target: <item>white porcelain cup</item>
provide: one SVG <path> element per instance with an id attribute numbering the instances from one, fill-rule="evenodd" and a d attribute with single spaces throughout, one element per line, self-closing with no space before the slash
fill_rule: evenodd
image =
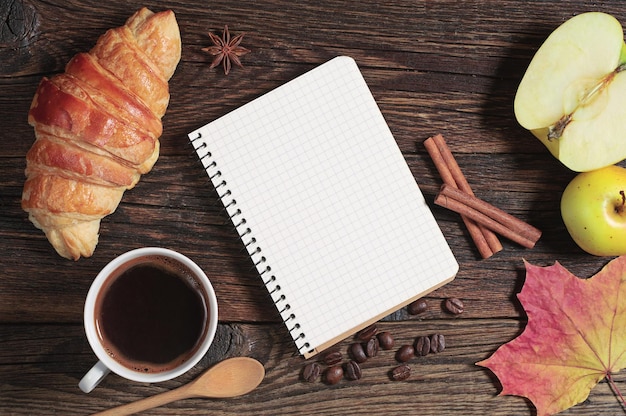
<path id="1" fill-rule="evenodd" d="M 84 326 L 88 341 L 96 356 L 98 361 L 85 375 L 79 383 L 79 387 L 83 392 L 90 393 L 111 371 L 126 379 L 139 382 L 153 383 L 172 379 L 186 372 L 198 363 L 208 350 L 212 342 L 216 332 L 218 320 L 218 312 L 217 301 L 214 290 L 208 278 L 199 266 L 187 257 L 177 252 L 168 249 L 155 247 L 148 247 L 134 250 L 124 253 L 113 260 L 103 268 L 93 281 L 87 296 L 84 309 Z M 96 315 L 97 304 L 101 303 L 107 288 L 111 286 L 112 279 L 117 279 L 123 274 L 125 270 L 137 264 L 156 257 L 167 259 L 175 264 L 182 265 L 185 272 L 192 279 L 203 299 L 206 319 L 201 335 L 187 357 L 175 367 L 153 372 L 145 371 L 140 371 L 132 366 L 123 364 L 115 358 L 107 350 L 98 319 Z"/>

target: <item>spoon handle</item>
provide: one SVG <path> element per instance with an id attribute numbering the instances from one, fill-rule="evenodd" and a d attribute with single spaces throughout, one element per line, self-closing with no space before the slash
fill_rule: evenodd
<path id="1" fill-rule="evenodd" d="M 113 408 L 95 414 L 92 416 L 119 416 L 128 415 L 163 405 L 178 400 L 195 396 L 190 390 L 186 384 L 173 390 L 165 392 L 130 403 Z"/>

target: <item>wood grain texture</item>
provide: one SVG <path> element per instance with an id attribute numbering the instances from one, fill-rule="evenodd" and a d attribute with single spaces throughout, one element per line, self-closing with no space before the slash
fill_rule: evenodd
<path id="1" fill-rule="evenodd" d="M 408 0 L 346 2 L 337 0 L 299 1 L 186 1 L 4 0 L 0 7 L 0 254 L 0 414 L 87 414 L 174 388 L 224 357 L 246 355 L 260 359 L 268 375 L 258 390 L 243 398 L 221 401 L 191 399 L 153 410 L 149 414 L 257 414 L 274 415 L 387 413 L 392 414 L 517 415 L 536 414 L 530 402 L 516 397 L 497 397 L 501 387 L 491 373 L 474 365 L 521 332 L 526 318 L 515 296 L 524 282 L 523 258 L 540 266 L 558 261 L 578 276 L 590 277 L 608 261 L 584 254 L 569 238 L 559 213 L 560 192 L 574 175 L 560 164 L 530 134 L 517 125 L 511 109 L 516 87 L 536 49 L 553 29 L 568 18 L 583 11 L 602 10 L 626 23 L 626 6 L 618 0 L 599 3 L 576 0 L 558 2 L 499 0 L 490 1 Z M 391 382 L 388 373 L 396 362 L 388 351 L 365 364 L 363 380 L 332 385 L 302 383 L 298 378 L 304 362 L 296 352 L 188 140 L 187 133 L 340 54 L 354 56 L 461 267 L 456 280 L 428 296 L 429 310 L 417 318 L 401 310 L 385 318 L 381 325 L 393 332 L 399 343 L 411 342 L 417 334 L 444 333 L 448 342 L 445 352 L 413 362 L 414 376 L 405 382 Z M 89 49 L 106 29 L 121 25 L 133 11 L 144 5 L 155 10 L 174 9 L 183 39 L 182 60 L 170 83 L 171 101 L 164 120 L 161 157 L 153 169 L 123 199 L 115 213 L 103 219 L 99 243 L 93 257 L 74 262 L 60 258 L 20 208 L 26 154 L 35 137 L 25 118 L 40 78 L 61 72 L 72 55 Z M 221 322 L 217 340 L 203 361 L 184 377 L 151 386 L 125 381 L 113 375 L 88 396 L 78 391 L 77 382 L 95 361 L 82 330 L 82 308 L 89 285 L 99 270 L 114 257 L 133 248 L 155 245 L 173 248 L 192 258 L 207 272 L 217 291 Z M 435 133 L 443 134 L 476 195 L 543 230 L 543 236 L 531 251 L 502 238 L 504 249 L 488 260 L 481 261 L 458 215 L 431 204 L 442 183 L 421 142 Z M 243 45 L 252 50 L 227 77 L 220 68 L 208 69 L 211 59 L 201 48 L 210 45 L 209 31 L 219 34 L 226 23 L 233 34 L 246 32 Z M 594 389 L 586 402 L 568 411 L 567 415 L 613 415 L 625 413 L 604 381 Z M 440 306 L 448 295 L 462 298 L 467 309 L 461 316 L 451 317 Z M 619 386 L 624 385 L 624 374 L 615 375 Z M 348 339 L 338 346 L 344 351 L 352 340 Z"/>
<path id="2" fill-rule="evenodd" d="M 210 414 L 224 415 L 245 414 L 287 415 L 320 414 L 324 415 L 372 413 L 399 414 L 533 414 L 532 406 L 526 400 L 515 397 L 496 397 L 499 388 L 497 382 L 487 370 L 473 365 L 502 343 L 518 334 L 522 324 L 513 319 L 465 320 L 451 319 L 440 322 L 431 321 L 380 323 L 380 328 L 393 333 L 397 345 L 412 343 L 417 336 L 439 333 L 446 337 L 446 348 L 443 352 L 412 359 L 409 363 L 412 373 L 407 381 L 393 381 L 388 373 L 398 364 L 394 358 L 395 350 L 384 351 L 362 364 L 362 378 L 357 381 L 342 380 L 332 387 L 322 382 L 308 383 L 301 380 L 303 362 L 286 339 L 281 325 L 221 324 L 216 341 L 202 361 L 188 373 L 174 380 L 152 385 L 128 382 L 115 375 L 109 375 L 88 397 L 75 386 L 94 359 L 79 327 L 61 325 L 1 326 L 0 331 L 1 338 L 0 360 L 4 363 L 0 387 L 2 394 L 0 413 L 10 415 L 51 414 L 88 414 L 126 403 L 175 388 L 197 377 L 204 369 L 225 358 L 244 355 L 256 358 L 264 364 L 267 376 L 259 387 L 247 396 L 225 400 L 189 399 L 152 410 L 146 414 L 160 415 L 189 414 L 193 415 Z M 614 397 L 606 382 L 601 382 L 594 390 L 588 401 L 565 413 L 569 415 L 607 415 L 620 414 Z M 346 356 L 351 338 L 336 346 Z M 624 376 L 617 374 L 617 383 L 625 381 Z"/>

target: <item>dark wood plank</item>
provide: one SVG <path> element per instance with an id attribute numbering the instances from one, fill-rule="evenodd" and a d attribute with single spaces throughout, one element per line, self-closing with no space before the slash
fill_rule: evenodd
<path id="1" fill-rule="evenodd" d="M 358 381 L 343 380 L 332 387 L 320 381 L 313 384 L 302 381 L 301 374 L 304 364 L 300 357 L 295 356 L 292 345 L 286 342 L 282 327 L 278 325 L 220 325 L 216 341 L 204 359 L 187 374 L 171 381 L 151 385 L 127 382 L 112 373 L 88 397 L 78 389 L 77 384 L 85 371 L 95 362 L 80 327 L 73 325 L 0 326 L 0 395 L 0 413 L 9 415 L 44 414 L 58 413 L 68 415 L 93 413 L 166 391 L 188 382 L 219 360 L 232 356 L 250 356 L 262 361 L 267 374 L 259 388 L 247 396 L 228 400 L 189 399 L 151 410 L 148 414 L 243 414 L 272 415 L 388 413 L 400 414 L 471 414 L 506 415 L 531 413 L 531 404 L 524 399 L 512 396 L 495 397 L 499 387 L 488 371 L 474 364 L 520 331 L 520 323 L 513 320 L 492 319 L 488 320 L 461 320 L 380 323 L 380 329 L 393 333 L 397 345 L 412 343 L 417 336 L 441 333 L 446 337 L 446 351 L 411 360 L 412 375 L 406 382 L 392 381 L 388 373 L 398 364 L 394 358 L 395 350 L 384 351 L 362 364 L 363 378 Z M 619 406 L 606 382 L 600 382 L 585 403 L 565 413 L 569 415 L 619 414 Z M 336 347 L 345 355 L 352 340 L 348 339 Z M 625 379 L 619 373 L 616 377 L 618 384 Z"/>

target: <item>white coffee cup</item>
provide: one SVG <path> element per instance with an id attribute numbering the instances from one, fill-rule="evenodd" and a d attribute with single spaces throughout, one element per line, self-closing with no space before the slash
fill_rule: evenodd
<path id="1" fill-rule="evenodd" d="M 172 379 L 181 375 L 196 365 L 207 352 L 217 331 L 218 315 L 217 301 L 214 290 L 208 278 L 199 266 L 187 257 L 169 249 L 154 247 L 148 247 L 133 250 L 120 255 L 104 267 L 93 281 L 87 296 L 84 309 L 84 325 L 87 338 L 91 347 L 99 361 L 86 373 L 79 383 L 80 390 L 87 393 L 93 390 L 111 371 L 126 379 L 139 382 L 153 383 Z M 194 287 L 201 296 L 204 304 L 206 318 L 201 335 L 192 349 L 182 362 L 173 367 L 152 372 L 146 370 L 142 371 L 129 365 L 125 365 L 116 359 L 105 344 L 103 331 L 96 315 L 97 304 L 101 304 L 107 290 L 113 281 L 118 280 L 124 271 L 144 262 L 156 259 L 163 260 L 169 264 L 182 265 L 185 277 L 180 280 L 186 280 L 190 277 Z"/>

